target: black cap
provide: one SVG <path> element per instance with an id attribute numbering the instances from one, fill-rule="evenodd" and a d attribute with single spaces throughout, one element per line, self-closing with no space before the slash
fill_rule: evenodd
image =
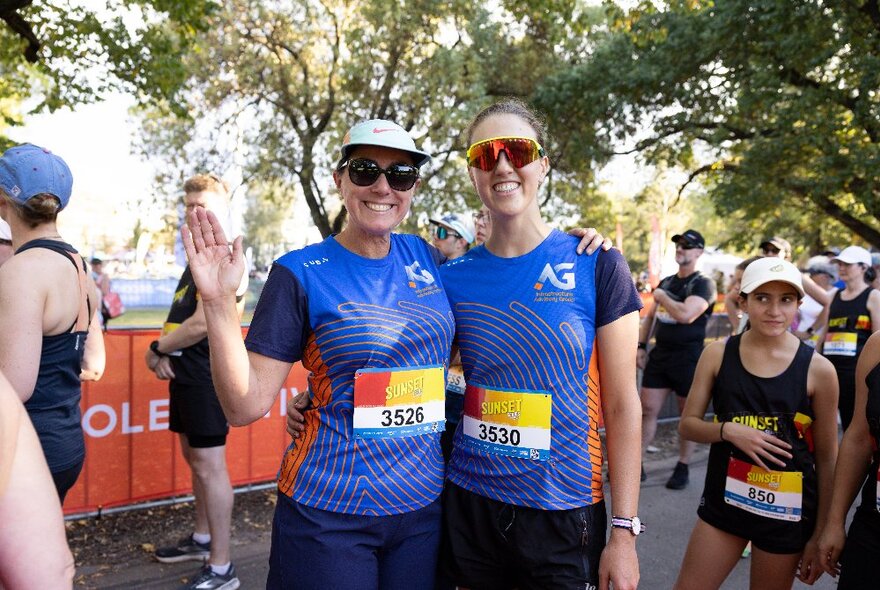
<path id="1" fill-rule="evenodd" d="M 705 244 L 703 236 L 697 231 L 693 229 L 689 229 L 681 234 L 677 234 L 672 237 L 672 242 L 678 243 L 679 241 L 683 241 L 692 246 L 700 248 L 704 248 Z"/>

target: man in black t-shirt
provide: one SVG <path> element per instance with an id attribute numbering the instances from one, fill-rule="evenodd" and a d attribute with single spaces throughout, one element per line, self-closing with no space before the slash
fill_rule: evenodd
<path id="1" fill-rule="evenodd" d="M 230 555 L 230 534 L 233 503 L 233 493 L 227 468 L 225 447 L 228 430 L 228 424 L 216 394 L 212 379 L 205 311 L 188 265 L 179 282 L 160 338 L 152 342 L 146 354 L 147 365 L 159 379 L 170 380 L 169 429 L 179 434 L 182 452 L 192 474 L 196 519 L 193 533 L 172 546 L 159 548 L 155 554 L 157 560 L 167 563 L 189 560 L 208 562 L 185 588 L 201 588 L 238 587 L 239 583 Z M 198 174 L 184 183 L 184 203 L 187 217 L 195 207 L 204 207 L 223 219 L 228 211 L 228 192 L 225 183 L 214 175 Z M 243 294 L 247 287 L 245 272 L 242 286 L 239 290 L 238 309 L 240 316 L 244 308 Z"/>
<path id="2" fill-rule="evenodd" d="M 702 234 L 690 228 L 682 234 L 673 235 L 672 241 L 676 244 L 675 259 L 680 268 L 676 274 L 664 278 L 653 292 L 654 302 L 649 308 L 640 328 L 638 366 L 644 370 L 640 395 L 643 409 L 642 428 L 643 451 L 652 441 L 656 432 L 658 415 L 663 403 L 670 392 L 676 393 L 680 413 L 684 405 L 704 343 L 706 328 L 716 297 L 716 287 L 713 281 L 696 270 L 696 263 L 703 251 L 705 243 Z M 665 487 L 672 489 L 684 489 L 689 481 L 688 465 L 696 443 L 679 439 L 680 452 L 679 461 Z M 656 345 L 648 356 L 646 347 L 653 333 L 656 339 Z"/>

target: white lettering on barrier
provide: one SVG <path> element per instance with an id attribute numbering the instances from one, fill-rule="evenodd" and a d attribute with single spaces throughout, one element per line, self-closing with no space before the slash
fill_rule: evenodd
<path id="1" fill-rule="evenodd" d="M 161 430 L 167 430 L 169 426 L 167 419 L 169 416 L 169 412 L 167 408 L 170 403 L 168 399 L 160 399 L 156 400 L 151 400 L 149 406 L 149 425 L 150 431 Z M 165 421 L 160 423 L 159 418 L 165 419 Z M 166 409 L 159 410 L 160 406 Z"/>
<path id="2" fill-rule="evenodd" d="M 115 411 L 111 406 L 104 404 L 98 404 L 91 407 L 83 414 L 82 421 L 82 426 L 86 434 L 95 438 L 100 438 L 106 436 L 112 432 L 117 423 L 117 416 Z M 108 419 L 108 424 L 101 429 L 97 429 L 92 426 L 92 417 L 99 413 L 107 414 Z"/>
<path id="3" fill-rule="evenodd" d="M 83 414 L 81 423 L 85 434 L 93 438 L 102 438 L 108 436 L 119 426 L 119 433 L 127 435 L 145 432 L 145 426 L 141 424 L 132 424 L 130 402 L 123 402 L 118 412 L 113 406 L 106 404 L 96 404 L 86 409 Z M 164 399 L 154 399 L 149 401 L 149 412 L 146 430 L 151 432 L 169 429 L 169 399 Z M 298 393 L 298 388 L 292 388 L 289 396 L 287 388 L 282 388 L 278 397 L 278 416 L 286 416 L 286 405 L 288 397 L 292 397 Z M 272 413 L 270 409 L 263 418 L 270 418 Z M 107 423 L 102 426 L 104 419 Z"/>
<path id="4" fill-rule="evenodd" d="M 85 434 L 93 438 L 102 438 L 112 433 L 119 422 L 119 414 L 122 418 L 120 430 L 122 434 L 132 434 L 144 432 L 144 425 L 131 424 L 131 410 L 129 402 L 123 402 L 119 413 L 111 406 L 106 404 L 97 404 L 88 408 L 82 415 L 82 426 Z M 167 408 L 169 402 L 166 398 L 157 400 L 150 400 L 149 408 L 148 431 L 168 430 L 168 425 L 167 419 L 169 415 Z M 102 427 L 97 427 L 95 423 L 97 416 L 106 416 L 107 424 Z"/>
<path id="5" fill-rule="evenodd" d="M 132 426 L 130 420 L 130 406 L 128 402 L 122 404 L 122 427 L 121 431 L 123 434 L 127 434 L 143 432 L 144 427 L 141 425 Z M 152 417 L 152 410 L 151 415 Z"/>

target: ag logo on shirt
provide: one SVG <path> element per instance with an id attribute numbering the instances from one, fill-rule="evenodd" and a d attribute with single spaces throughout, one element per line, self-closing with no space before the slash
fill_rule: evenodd
<path id="1" fill-rule="evenodd" d="M 406 273 L 409 287 L 416 290 L 416 296 L 421 297 L 441 292 L 440 288 L 435 283 L 435 279 L 429 271 L 421 268 L 419 261 L 415 261 L 411 264 L 405 266 Z"/>
<path id="2" fill-rule="evenodd" d="M 425 269 L 421 269 L 419 261 L 415 261 L 410 265 L 405 266 L 406 271 L 409 282 L 409 286 L 412 288 L 417 288 L 417 283 L 423 283 L 423 286 L 427 286 L 433 284 L 435 279 L 431 273 Z"/>
<path id="3" fill-rule="evenodd" d="M 574 267 L 574 263 L 561 263 L 554 266 L 547 262 L 535 285 L 535 290 L 542 290 L 544 283 L 548 281 L 555 287 L 562 290 L 571 290 L 575 288 L 575 275 L 571 272 L 562 272 L 569 271 Z"/>

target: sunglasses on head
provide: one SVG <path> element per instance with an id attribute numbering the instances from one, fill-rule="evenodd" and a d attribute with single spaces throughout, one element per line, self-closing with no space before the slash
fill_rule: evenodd
<path id="1" fill-rule="evenodd" d="M 434 235 L 440 240 L 445 240 L 447 237 L 452 236 L 457 238 L 461 238 L 462 236 L 456 232 L 449 230 L 445 227 L 441 226 L 436 226 L 434 231 Z"/>
<path id="2" fill-rule="evenodd" d="M 468 148 L 466 155 L 468 165 L 484 171 L 492 171 L 496 166 L 501 153 L 505 153 L 508 160 L 515 168 L 521 168 L 544 156 L 546 152 L 537 141 L 531 138 L 521 137 L 495 137 L 475 143 Z"/>
<path id="3" fill-rule="evenodd" d="M 383 170 L 374 160 L 359 158 L 347 161 L 340 166 L 339 170 L 347 167 L 350 180 L 356 185 L 364 187 L 373 185 L 378 180 L 379 176 L 384 174 L 389 186 L 395 191 L 406 191 L 411 189 L 419 178 L 419 169 L 415 166 L 401 163 L 393 164 Z"/>

